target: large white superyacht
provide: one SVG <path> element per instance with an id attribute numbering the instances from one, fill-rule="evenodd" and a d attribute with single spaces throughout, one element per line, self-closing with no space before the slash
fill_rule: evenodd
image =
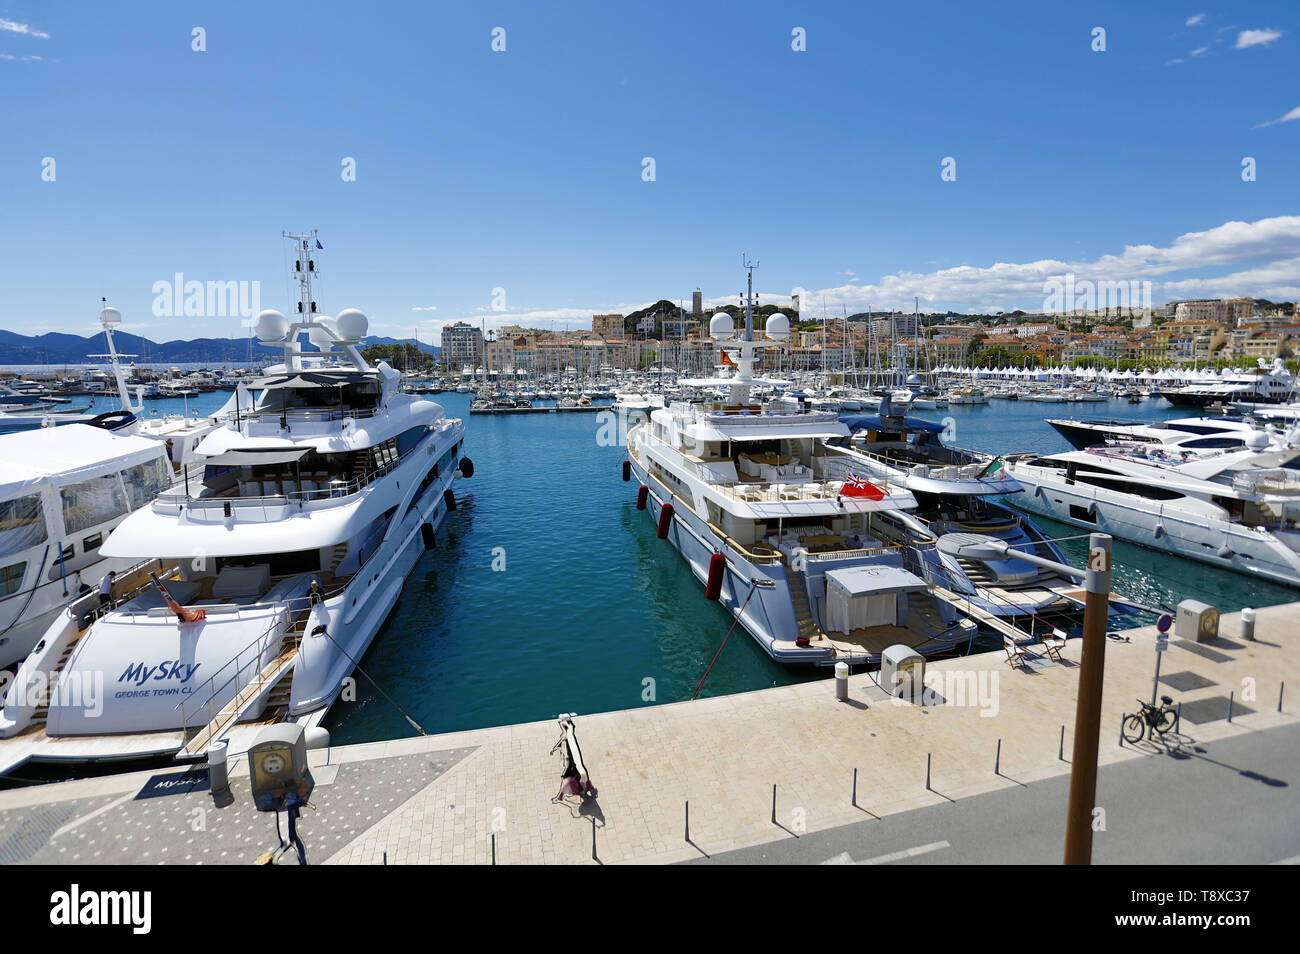
<path id="1" fill-rule="evenodd" d="M 1161 445 L 1111 446 L 1046 455 L 1023 454 L 1008 459 L 1008 472 L 1024 489 L 1010 500 L 1019 508 L 1086 529 L 1107 532 L 1114 537 L 1234 571 L 1300 587 L 1300 473 L 1295 469 L 1300 457 L 1294 434 L 1286 446 L 1270 445 L 1268 449 L 1209 450 L 1183 461 L 1171 461 Z"/>
<path id="2" fill-rule="evenodd" d="M 697 404 L 678 402 L 652 412 L 648 421 L 629 429 L 624 479 L 639 479 L 637 503 L 656 523 L 657 533 L 684 557 L 710 597 L 719 600 L 773 659 L 785 663 L 877 663 L 885 648 L 902 643 L 927 656 L 948 652 L 972 639 L 975 627 L 905 566 L 905 548 L 875 536 L 874 514 L 915 508 L 916 500 L 904 485 L 859 477 L 857 463 L 831 441 L 849 434 L 833 412 L 792 412 L 777 401 L 765 407 L 750 399 L 756 349 L 775 346 L 789 334 L 788 319 L 778 313 L 767 320 L 767 342 L 754 340 L 751 265 L 744 328 L 737 332 L 729 315 L 722 311 L 712 317 L 709 334 L 736 353 L 725 399 Z"/>
<path id="3" fill-rule="evenodd" d="M 31 759 L 80 761 L 168 754 L 196 759 L 220 739 L 238 748 L 257 727 L 277 720 L 317 726 L 392 608 L 407 575 L 453 504 L 452 481 L 474 470 L 462 453 L 465 426 L 432 401 L 401 392 L 399 373 L 382 363 L 372 368 L 357 351 L 368 324 L 361 312 L 348 308 L 333 318 L 317 315 L 311 292 L 313 234 L 294 238 L 301 297 L 297 321 L 270 310 L 258 315 L 255 331 L 264 344 L 281 348 L 285 359 L 256 384 L 257 403 L 206 435 L 177 485 L 123 521 L 100 547 L 105 555 L 135 561 L 132 569 L 119 575 L 108 607 L 91 594 L 65 608 L 18 670 L 0 709 L 0 773 Z M 304 331 L 321 355 L 304 354 L 298 339 Z"/>

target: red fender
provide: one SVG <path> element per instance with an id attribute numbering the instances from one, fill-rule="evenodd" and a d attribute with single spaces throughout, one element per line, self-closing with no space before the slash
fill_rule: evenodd
<path id="1" fill-rule="evenodd" d="M 672 503 L 664 503 L 661 509 L 658 521 L 657 532 L 657 536 L 661 539 L 667 538 L 673 515 L 674 509 Z"/>

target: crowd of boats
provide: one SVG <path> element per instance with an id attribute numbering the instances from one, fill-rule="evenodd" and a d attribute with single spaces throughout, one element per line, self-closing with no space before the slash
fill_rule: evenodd
<path id="1" fill-rule="evenodd" d="M 301 303 L 296 321 L 270 310 L 257 316 L 256 336 L 283 360 L 237 385 L 222 410 L 207 416 L 145 414 L 112 338 L 122 316 L 111 307 L 100 314 L 121 409 L 88 421 L 6 435 L 0 459 L 0 670 L 11 670 L 0 711 L 0 775 L 30 760 L 77 762 L 166 755 L 199 760 L 215 744 L 239 745 L 270 721 L 318 727 L 388 614 L 416 560 L 456 504 L 454 483 L 474 474 L 463 450 L 466 426 L 421 392 L 441 385 L 367 363 L 358 350 L 367 328 L 366 316 L 350 308 L 331 318 L 314 312 L 312 236 L 293 236 Z M 1084 596 L 1073 576 L 1041 565 L 1069 561 L 1038 515 L 1256 577 L 1300 587 L 1300 421 L 1286 403 L 1156 424 L 1072 418 L 1049 421 L 1076 449 L 1056 454 L 990 454 L 953 446 L 941 424 L 910 413 L 930 401 L 988 401 L 1011 386 L 967 375 L 864 383 L 755 374 L 763 350 L 780 348 L 791 332 L 785 315 L 770 316 L 762 337 L 753 328 L 751 293 L 741 326 L 723 311 L 709 321 L 720 355 L 714 377 L 651 374 L 538 379 L 533 396 L 511 395 L 487 378 L 472 386 L 475 403 L 543 399 L 607 404 L 628 423 L 622 476 L 656 532 L 773 659 L 785 664 L 874 665 L 895 648 L 932 656 L 968 650 L 981 629 L 1012 643 L 1071 635 L 1081 619 Z M 1114 596 L 1110 611 L 1119 619 L 1154 609 Z M 1130 383 L 1095 380 L 1065 387 L 1094 394 Z M 996 546 L 977 552 L 954 544 L 973 535 Z"/>

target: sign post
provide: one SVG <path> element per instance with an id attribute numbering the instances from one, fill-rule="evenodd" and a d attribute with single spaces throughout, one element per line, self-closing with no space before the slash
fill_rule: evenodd
<path id="1" fill-rule="evenodd" d="M 1173 617 L 1169 614 L 1163 614 L 1157 622 L 1158 635 L 1156 642 L 1156 664 L 1152 691 L 1151 706 L 1155 705 L 1157 698 L 1162 656 L 1168 647 L 1168 632 L 1173 622 Z"/>

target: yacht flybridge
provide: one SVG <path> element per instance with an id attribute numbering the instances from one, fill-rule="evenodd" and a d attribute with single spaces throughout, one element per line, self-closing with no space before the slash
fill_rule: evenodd
<path id="1" fill-rule="evenodd" d="M 196 759 L 220 739 L 238 747 L 255 728 L 273 721 L 318 725 L 393 606 L 407 575 L 453 503 L 452 480 L 473 472 L 462 452 L 465 427 L 432 401 L 401 392 L 399 374 L 384 363 L 371 368 L 356 350 L 369 324 L 361 312 L 348 308 L 333 318 L 316 315 L 312 294 L 314 233 L 294 236 L 301 297 L 297 321 L 266 310 L 255 321 L 262 344 L 282 349 L 285 360 L 252 385 L 261 395 L 204 438 L 175 486 L 123 521 L 101 546 L 102 554 L 134 561 L 117 579 L 110 606 L 101 608 L 94 593 L 74 602 L 56 618 L 19 669 L 0 710 L 0 773 L 29 760 L 93 760 L 164 754 Z M 299 339 L 304 331 L 321 354 L 303 354 Z"/>
<path id="2" fill-rule="evenodd" d="M 900 642 L 924 654 L 941 654 L 970 641 L 976 625 L 933 595 L 927 582 L 907 569 L 905 548 L 880 537 L 878 523 L 884 516 L 916 507 L 916 500 L 904 484 L 887 478 L 865 479 L 855 458 L 833 442 L 850 434 L 833 412 L 792 411 L 778 400 L 764 406 L 752 400 L 753 368 L 758 348 L 776 346 L 789 335 L 788 318 L 778 313 L 767 319 L 767 341 L 754 340 L 752 266 L 748 264 L 749 280 L 744 329 L 737 331 L 725 311 L 712 316 L 710 335 L 736 354 L 723 362 L 736 368 L 735 376 L 719 381 L 728 388 L 725 399 L 697 404 L 674 402 L 629 430 L 624 478 L 640 480 L 637 505 L 655 520 L 658 535 L 680 552 L 712 598 L 720 600 L 773 659 L 785 663 L 877 663 L 883 650 Z"/>

